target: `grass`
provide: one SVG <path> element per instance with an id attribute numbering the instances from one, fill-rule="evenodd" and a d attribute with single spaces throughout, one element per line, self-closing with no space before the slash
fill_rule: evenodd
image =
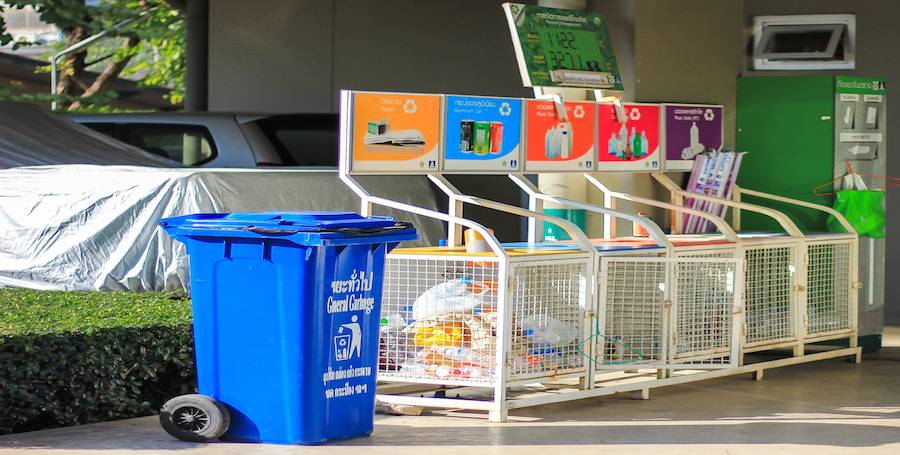
<path id="1" fill-rule="evenodd" d="M 152 292 L 42 291 L 22 289 L 0 288 L 0 336 L 8 336 L 55 333 L 90 333 L 103 329 L 127 327 L 172 326 L 191 324 L 191 308 L 189 299 L 169 294 Z"/>

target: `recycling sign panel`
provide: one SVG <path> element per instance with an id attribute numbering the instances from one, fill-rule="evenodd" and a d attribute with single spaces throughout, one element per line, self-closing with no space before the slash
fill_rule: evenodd
<path id="1" fill-rule="evenodd" d="M 708 150 L 718 150 L 722 148 L 724 131 L 723 106 L 719 105 L 675 104 L 663 104 L 663 123 L 665 159 L 665 167 L 667 171 L 691 171 L 694 158 L 701 153 Z"/>
<path id="2" fill-rule="evenodd" d="M 519 170 L 521 165 L 522 100 L 514 98 L 498 98 L 448 95 L 445 102 L 444 151 L 443 170 L 471 173 L 486 172 L 514 172 Z"/>
<path id="3" fill-rule="evenodd" d="M 354 92 L 352 102 L 352 135 L 349 139 L 351 144 L 351 173 L 400 174 L 423 174 L 439 171 L 439 161 L 442 96 L 436 95 L 393 93 Z"/>
<path id="4" fill-rule="evenodd" d="M 557 106 L 553 101 L 543 100 L 527 100 L 525 110 L 526 125 L 525 172 L 551 171 L 560 172 L 587 172 L 595 169 L 596 157 L 595 141 L 596 129 L 596 103 L 588 102 L 564 102 L 567 120 L 561 120 L 557 112 Z"/>
<path id="5" fill-rule="evenodd" d="M 601 103 L 598 108 L 598 127 L 599 135 L 598 170 L 605 171 L 656 171 L 661 170 L 660 133 L 660 106 L 656 104 L 622 103 L 624 117 L 620 118 L 615 105 L 611 103 Z"/>

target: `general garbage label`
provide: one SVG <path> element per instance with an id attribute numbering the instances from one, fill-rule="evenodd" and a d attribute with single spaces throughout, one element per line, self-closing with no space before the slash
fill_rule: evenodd
<path id="1" fill-rule="evenodd" d="M 370 365 L 377 365 L 378 321 L 373 322 L 371 318 L 379 319 L 379 315 L 375 311 L 377 306 L 376 297 L 372 295 L 374 275 L 371 271 L 367 272 L 354 269 L 348 278 L 333 280 L 329 286 L 331 292 L 324 305 L 331 324 L 328 361 L 322 376 L 325 399 L 329 399 L 348 397 L 369 392 L 374 383 L 376 370 Z M 374 327 L 376 333 L 366 333 Z M 375 337 L 374 344 L 371 337 Z"/>

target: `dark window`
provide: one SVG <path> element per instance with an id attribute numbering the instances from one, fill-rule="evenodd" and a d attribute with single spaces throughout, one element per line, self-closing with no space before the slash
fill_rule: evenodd
<path id="1" fill-rule="evenodd" d="M 91 129 L 97 132 L 111 137 L 115 137 L 115 128 L 113 124 L 109 123 L 83 123 L 82 125 Z"/>
<path id="2" fill-rule="evenodd" d="M 845 26 L 840 24 L 821 24 L 817 25 L 776 25 L 764 26 L 754 53 L 755 57 L 772 60 L 793 60 L 797 59 L 818 60 L 827 60 L 844 57 L 843 43 L 845 39 Z"/>
<path id="3" fill-rule="evenodd" d="M 338 163 L 338 116 L 333 114 L 299 114 L 295 115 L 282 115 L 265 118 L 255 121 L 275 148 L 286 166 L 321 166 L 336 167 Z"/>
<path id="4" fill-rule="evenodd" d="M 192 125 L 121 125 L 125 130 L 123 136 L 125 142 L 153 153 L 189 166 L 195 166 L 208 162 L 217 154 L 209 132 L 205 127 Z"/>

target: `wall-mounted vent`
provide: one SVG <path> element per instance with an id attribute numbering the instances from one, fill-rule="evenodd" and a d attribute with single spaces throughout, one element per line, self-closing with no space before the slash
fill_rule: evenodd
<path id="1" fill-rule="evenodd" d="M 799 15 L 777 16 L 755 16 L 753 22 L 753 70 L 820 70 L 851 69 L 855 68 L 855 14 L 842 14 L 840 15 Z"/>

